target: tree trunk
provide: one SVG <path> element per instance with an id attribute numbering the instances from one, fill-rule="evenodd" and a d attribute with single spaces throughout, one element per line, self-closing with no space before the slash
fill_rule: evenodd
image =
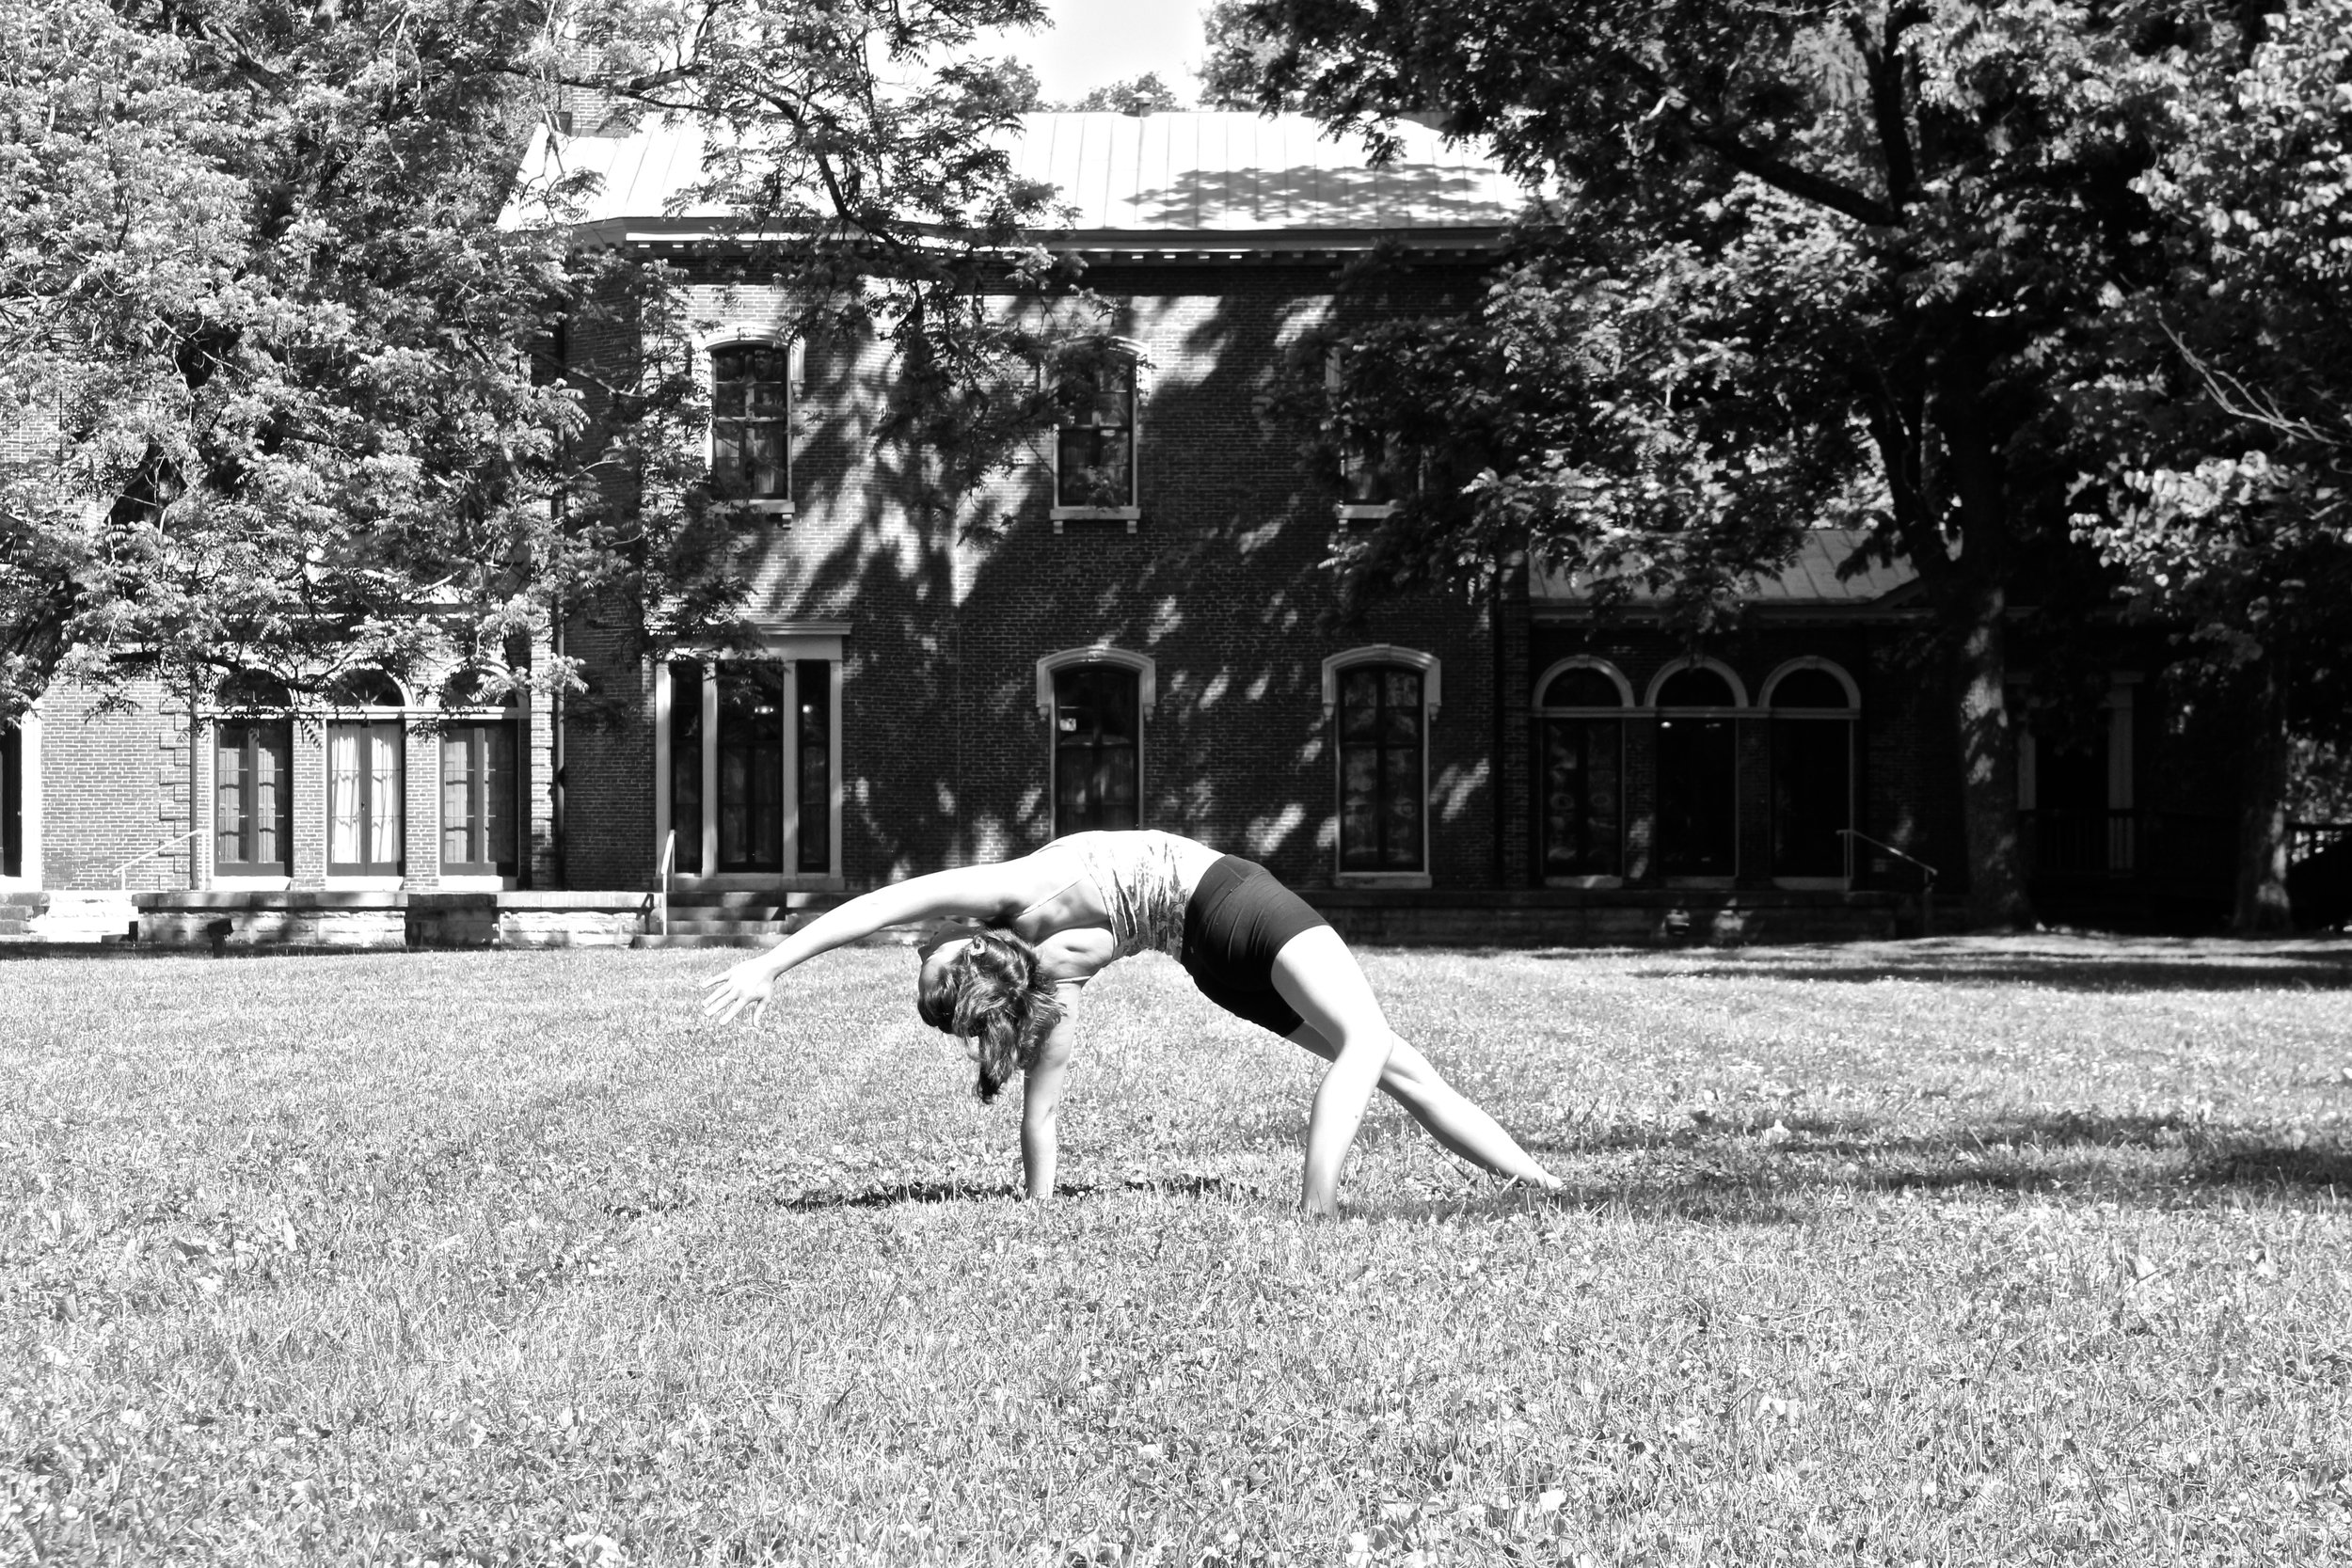
<path id="1" fill-rule="evenodd" d="M 2007 705 L 2006 594 L 1997 583 L 1982 584 L 1965 597 L 1969 615 L 1959 630 L 1954 673 L 1963 826 L 1969 875 L 1968 921 L 1971 927 L 2010 929 L 2031 924 L 2031 911 L 2024 879 L 2017 816 L 2016 748 Z"/>
<path id="2" fill-rule="evenodd" d="M 1956 506 L 1963 540 L 1943 606 L 1954 642 L 1955 710 L 1969 880 L 1968 917 L 1972 927 L 2009 929 L 2031 925 L 2031 911 L 2023 872 L 2017 816 L 2016 749 L 2007 702 L 2007 584 L 2010 564 L 2008 477 L 2001 433 L 1989 414 L 1984 362 L 1971 345 L 1962 344 L 1940 365 L 1932 417 L 1944 447 L 1944 477 Z"/>
<path id="3" fill-rule="evenodd" d="M 2287 802 L 2291 763 L 2284 685 L 2273 660 L 2265 659 L 2257 666 L 2243 702 L 2236 885 L 2232 927 L 2241 935 L 2276 934 L 2293 928 L 2287 880 L 2290 830 Z"/>

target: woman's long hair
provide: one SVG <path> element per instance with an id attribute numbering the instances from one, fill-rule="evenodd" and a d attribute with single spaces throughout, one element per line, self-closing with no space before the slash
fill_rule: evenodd
<path id="1" fill-rule="evenodd" d="M 968 939 L 962 952 L 930 985 L 918 981 L 917 1011 L 925 1023 L 968 1040 L 977 1061 L 977 1093 L 982 1101 L 993 1101 L 1016 1072 L 1027 1069 L 1064 1010 L 1054 985 L 1041 974 L 1038 955 L 1029 942 L 1009 930 L 988 927 Z"/>

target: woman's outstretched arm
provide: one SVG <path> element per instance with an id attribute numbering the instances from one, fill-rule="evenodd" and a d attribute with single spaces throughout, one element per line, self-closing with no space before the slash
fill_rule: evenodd
<path id="1" fill-rule="evenodd" d="M 1025 1196 L 1033 1201 L 1053 1196 L 1057 1167 L 1057 1117 L 1074 1032 L 1073 986 L 1063 986 L 1061 993 L 1066 1010 L 1041 1044 L 1036 1060 L 1026 1069 L 1021 1136 Z"/>
<path id="2" fill-rule="evenodd" d="M 1031 900 L 1034 878 L 1025 860 L 941 871 L 875 889 L 825 912 L 787 936 L 782 942 L 739 963 L 709 982 L 702 1008 L 707 1017 L 724 1024 L 749 1007 L 755 1025 L 761 1019 L 777 977 L 805 960 L 893 926 L 950 917 L 987 919 L 1011 915 Z"/>

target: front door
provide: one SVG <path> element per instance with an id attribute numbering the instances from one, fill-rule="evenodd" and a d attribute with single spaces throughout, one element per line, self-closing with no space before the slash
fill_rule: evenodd
<path id="1" fill-rule="evenodd" d="M 1112 664 L 1086 664 L 1062 669 L 1054 675 L 1055 707 L 1054 765 L 1056 836 L 1091 830 L 1129 830 L 1139 826 L 1139 689 L 1136 673 Z"/>
<path id="2" fill-rule="evenodd" d="M 779 663 L 731 661 L 718 665 L 718 871 L 724 873 L 781 873 L 784 868 L 784 678 Z"/>

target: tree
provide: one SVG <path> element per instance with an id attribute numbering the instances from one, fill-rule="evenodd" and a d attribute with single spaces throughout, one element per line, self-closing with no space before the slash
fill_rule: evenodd
<path id="1" fill-rule="evenodd" d="M 988 307 L 976 279 L 1051 284 L 1053 267 L 1024 230 L 1050 213 L 1051 191 L 1013 180 L 999 135 L 1021 107 L 1017 74 L 964 56 L 980 28 L 1037 24 L 1037 0 L 768 1 L 677 8 L 628 0 L 544 5 L 415 0 L 388 14 L 367 4 L 288 8 L 246 0 L 0 0 L 0 413 L 16 456 L 0 478 L 0 715 L 14 715 L 61 670 L 117 692 L 136 674 L 199 695 L 232 669 L 259 664 L 316 690 L 359 662 L 404 672 L 437 648 L 498 662 L 572 603 L 623 604 L 655 641 L 725 639 L 743 591 L 690 432 L 707 414 L 680 358 L 661 349 L 599 386 L 563 377 L 545 351 L 560 325 L 610 309 L 654 329 L 683 328 L 674 277 L 659 262 L 575 251 L 564 225 L 578 182 L 512 189 L 525 137 L 561 92 L 606 97 L 629 113 L 694 115 L 716 128 L 703 193 L 735 212 L 743 245 L 801 300 L 805 320 L 879 333 L 901 362 L 884 438 L 921 448 L 944 494 L 1005 463 L 1046 413 L 1030 374 L 1036 342 Z M 562 662 L 513 672 L 533 682 L 572 683 Z"/>
<path id="2" fill-rule="evenodd" d="M 2164 226 L 2169 278 L 2136 300 L 2118 329 L 2118 363 L 2076 390 L 2076 406 L 2104 428 L 2111 457 L 2084 493 L 2100 504 L 2077 518 L 2083 535 L 2124 572 L 2136 607 L 2168 624 L 2240 719 L 2241 809 L 2234 926 L 2247 933 L 2281 929 L 2292 920 L 2287 887 L 2292 759 L 2297 749 L 2333 751 L 2352 736 L 2352 108 L 2343 87 L 2352 46 L 2352 3 L 2312 0 L 2271 15 L 2242 54 L 2201 56 L 2199 89 L 2184 101 L 2182 133 L 2139 182 Z"/>
<path id="3" fill-rule="evenodd" d="M 1179 97 L 1154 71 L 1094 88 L 1069 107 L 1079 112 L 1113 112 L 1139 118 L 1157 112 L 1175 112 L 1186 107 Z"/>
<path id="4" fill-rule="evenodd" d="M 1200 83 L 1200 101 L 1204 108 L 1244 110 L 1267 106 L 1263 95 L 1267 71 L 1282 51 L 1279 36 L 1262 27 L 1252 17 L 1246 0 L 1216 0 L 1201 15 L 1207 55 L 1198 73 Z M 1282 101 L 1272 106 L 1294 111 L 1298 105 L 1295 101 Z"/>
<path id="5" fill-rule="evenodd" d="M 1994 8 L 1955 0 L 1759 8 L 1699 0 L 1653 8 L 1585 0 L 1393 0 L 1370 8 L 1323 0 L 1256 0 L 1250 23 L 1285 40 L 1259 94 L 1268 106 L 1294 93 L 1326 121 L 1374 135 L 1405 110 L 1433 114 L 1573 210 L 1603 212 L 1634 254 L 1680 245 L 1709 277 L 1702 294 L 1741 304 L 1722 319 L 1747 324 L 1740 354 L 1718 364 L 1763 407 L 1775 386 L 1804 384 L 1827 402 L 1820 416 L 1867 434 L 1867 458 L 1844 487 L 1879 504 L 1873 549 L 1910 558 L 1920 572 L 1950 656 L 1974 916 L 1983 924 L 2012 924 L 2026 913 L 2013 805 L 2008 641 L 2018 584 L 2080 585 L 2096 567 L 2069 533 L 2069 482 L 2097 463 L 2069 421 L 2064 397 L 2107 313 L 2163 272 L 2153 212 L 2136 181 L 2172 138 L 2190 60 L 2234 37 L 2235 10 L 2057 0 Z M 1498 469 L 1467 487 L 1495 521 L 1478 563 L 1490 569 L 1508 546 L 1575 555 L 1590 533 L 1578 463 L 1511 484 Z M 1686 562 L 1763 564 L 1808 517 L 1788 515 L 1778 535 L 1756 523 L 1736 483 L 1644 524 Z M 1422 517 L 1404 508 L 1389 552 L 1414 556 Z M 1747 461 L 1770 457 L 1770 440 L 1752 440 Z"/>

